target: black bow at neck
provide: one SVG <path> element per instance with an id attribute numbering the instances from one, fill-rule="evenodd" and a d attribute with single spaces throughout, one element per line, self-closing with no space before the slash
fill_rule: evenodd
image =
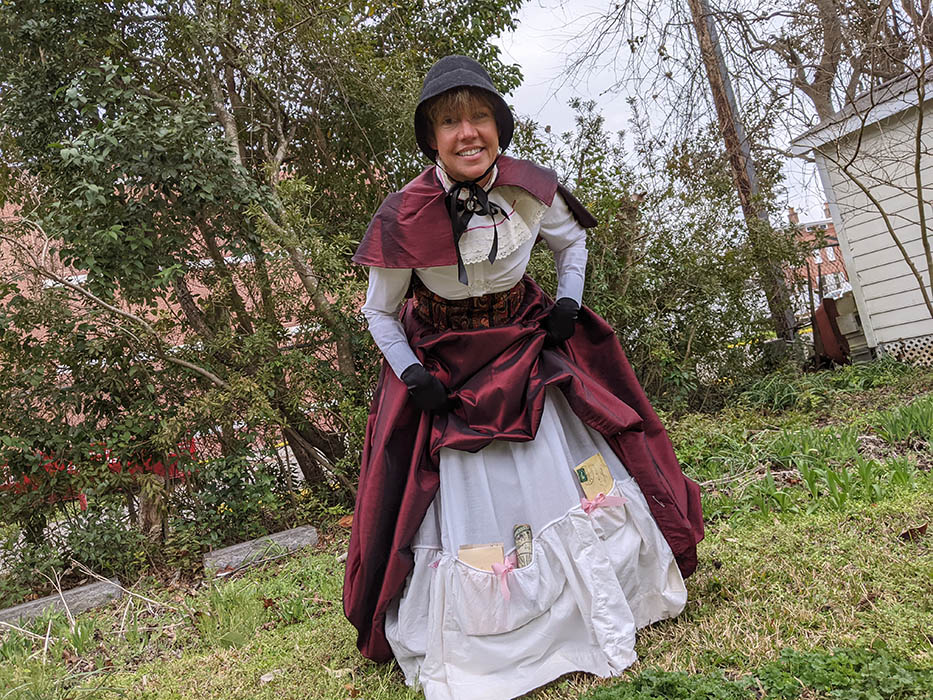
<path id="1" fill-rule="evenodd" d="M 474 214 L 492 217 L 494 232 L 492 245 L 487 258 L 491 264 L 495 262 L 498 250 L 498 235 L 495 216 L 499 215 L 508 218 L 504 210 L 494 202 L 489 201 L 487 192 L 479 184 L 494 168 L 498 159 L 496 159 L 483 174 L 473 180 L 465 181 L 454 181 L 446 196 L 446 204 L 452 226 L 454 242 L 458 264 L 458 280 L 465 285 L 469 284 L 459 245 L 460 239 L 467 229 L 468 223 Z M 463 198 L 459 195 L 465 191 L 468 195 Z"/>

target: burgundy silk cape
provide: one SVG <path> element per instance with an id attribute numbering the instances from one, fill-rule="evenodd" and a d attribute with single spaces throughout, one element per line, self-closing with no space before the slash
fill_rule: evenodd
<path id="1" fill-rule="evenodd" d="M 398 191 L 388 196 L 375 214 L 359 247 L 351 260 L 363 265 L 387 268 L 410 268 L 457 265 L 457 258 L 452 229 L 445 201 L 446 193 L 432 165 Z M 545 204 L 551 205 L 555 192 L 559 191 L 583 228 L 595 227 L 597 221 L 566 189 L 560 186 L 555 172 L 524 160 L 515 159 L 502 155 L 497 160 L 498 173 L 492 189 L 506 185 L 520 187 Z"/>
<path id="2" fill-rule="evenodd" d="M 611 327 L 588 307 L 581 308 L 574 337 L 557 348 L 545 348 L 543 323 L 553 303 L 528 276 L 524 277 L 525 297 L 513 322 L 501 327 L 439 332 L 419 319 L 408 302 L 401 311 L 401 321 L 416 356 L 449 390 L 456 407 L 446 415 L 424 414 L 411 401 L 405 386 L 384 361 L 368 420 L 352 533 L 346 567 L 343 598 L 345 615 L 358 630 L 358 646 L 364 657 L 385 662 L 393 657 L 384 629 L 386 611 L 391 601 L 400 596 L 414 563 L 410 545 L 439 486 L 439 449 L 445 447 L 474 453 L 495 440 L 528 441 L 535 437 L 544 407 L 547 386 L 561 390 L 576 416 L 600 433 L 636 481 L 684 576 L 689 576 L 696 568 L 696 545 L 704 535 L 698 485 L 683 475 L 666 433 L 637 380 Z M 380 235 L 368 254 L 357 254 L 366 265 L 372 251 L 391 251 L 399 237 Z M 381 267 L 427 267 L 420 258 L 411 265 L 388 265 L 383 258 Z M 451 238 L 452 262 L 438 263 L 436 254 L 429 255 L 432 264 L 456 264 Z M 381 233 L 393 230 L 381 223 Z"/>

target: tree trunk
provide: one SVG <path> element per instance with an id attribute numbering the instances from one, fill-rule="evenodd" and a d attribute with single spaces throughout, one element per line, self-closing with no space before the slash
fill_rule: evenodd
<path id="1" fill-rule="evenodd" d="M 162 536 L 165 513 L 165 494 L 159 491 L 149 491 L 144 489 L 139 495 L 139 527 L 142 533 L 151 541 L 158 541 Z"/>
<path id="2" fill-rule="evenodd" d="M 767 301 L 775 332 L 779 338 L 792 341 L 794 333 L 794 318 L 790 306 L 790 296 L 786 287 L 783 272 L 769 260 L 769 243 L 770 223 L 758 200 L 760 195 L 755 165 L 751 158 L 749 143 L 744 133 L 715 33 L 710 13 L 705 0 L 688 0 L 702 57 L 710 84 L 712 94 L 728 156 L 736 189 L 747 225 L 757 270 Z"/>

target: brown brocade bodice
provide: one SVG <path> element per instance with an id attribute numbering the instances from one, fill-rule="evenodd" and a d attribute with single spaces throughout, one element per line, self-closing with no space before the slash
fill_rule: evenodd
<path id="1" fill-rule="evenodd" d="M 447 299 L 431 291 L 413 274 L 412 297 L 413 311 L 423 322 L 432 326 L 438 331 L 489 328 L 505 325 L 515 316 L 522 302 L 525 291 L 524 280 L 520 280 L 515 286 L 506 291 L 454 300 Z"/>

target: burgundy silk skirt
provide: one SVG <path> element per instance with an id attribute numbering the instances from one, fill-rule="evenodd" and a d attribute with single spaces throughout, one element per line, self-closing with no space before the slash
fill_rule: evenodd
<path id="1" fill-rule="evenodd" d="M 344 607 L 348 618 L 357 628 L 359 650 L 371 659 L 386 661 L 394 656 L 385 631 L 387 611 L 401 600 L 406 583 L 413 584 L 419 551 L 439 560 L 452 555 L 440 541 L 435 549 L 419 547 L 427 535 L 422 526 L 438 492 L 443 454 L 476 453 L 508 443 L 535 442 L 542 421 L 572 422 L 582 428 L 614 464 L 616 483 L 631 482 L 683 576 L 688 576 L 696 567 L 696 545 L 703 533 L 698 486 L 682 474 L 666 434 L 637 381 L 612 329 L 600 317 L 583 307 L 574 337 L 559 347 L 545 349 L 542 323 L 553 302 L 526 276 L 517 292 L 509 292 L 493 309 L 490 327 L 438 328 L 439 311 L 425 312 L 423 296 L 403 308 L 402 321 L 416 355 L 449 389 L 456 407 L 446 415 L 423 414 L 409 401 L 407 389 L 384 364 L 369 418 L 344 587 Z M 569 501 L 564 528 L 581 523 L 579 506 Z"/>

